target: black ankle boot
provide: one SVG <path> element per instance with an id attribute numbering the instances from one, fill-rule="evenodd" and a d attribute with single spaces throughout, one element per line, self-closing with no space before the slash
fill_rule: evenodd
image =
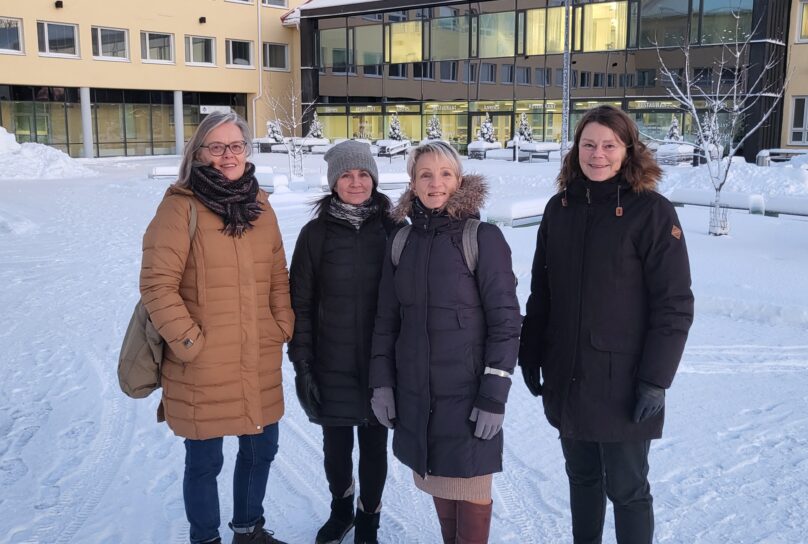
<path id="1" fill-rule="evenodd" d="M 234 532 L 234 536 L 231 544 L 287 544 L 273 537 L 274 532 L 264 529 L 265 520 L 262 516 L 251 532 L 239 532 L 230 523 L 230 527 Z"/>
<path id="2" fill-rule="evenodd" d="M 363 510 L 361 503 L 357 508 L 356 512 L 355 523 L 354 544 L 378 544 L 377 533 L 380 522 L 380 512 L 368 513 Z"/>
<path id="3" fill-rule="evenodd" d="M 354 510 L 353 506 L 354 494 L 340 498 L 332 498 L 331 505 L 331 512 L 330 517 L 317 533 L 316 540 L 316 544 L 339 544 L 354 524 Z"/>

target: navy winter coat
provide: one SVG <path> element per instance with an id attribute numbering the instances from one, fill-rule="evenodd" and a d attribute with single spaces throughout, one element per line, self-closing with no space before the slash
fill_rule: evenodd
<path id="1" fill-rule="evenodd" d="M 671 203 L 648 186 L 636 191 L 620 176 L 602 183 L 578 178 L 548 202 L 540 227 L 532 272 L 531 290 L 521 335 L 520 366 L 540 367 L 543 380 L 542 394 L 546 417 L 563 438 L 605 442 L 628 441 L 660 438 L 665 412 L 636 425 L 632 420 L 638 379 L 663 388 L 670 387 L 683 352 L 694 309 L 688 257 L 680 222 Z M 623 215 L 617 215 L 618 193 Z"/>
<path id="2" fill-rule="evenodd" d="M 410 215 L 413 226 L 395 271 L 389 256 L 389 245 L 380 288 L 378 313 L 374 332 L 370 379 L 371 387 L 394 387 L 397 413 L 392 449 L 398 459 L 419 474 L 466 478 L 502 471 L 503 432 L 486 441 L 474 437 L 475 424 L 468 419 L 474 406 L 495 413 L 504 413 L 510 382 L 509 378 L 483 373 L 486 366 L 512 372 L 518 351 L 518 338 L 521 319 L 512 269 L 510 249 L 498 227 L 483 223 L 478 230 L 479 258 L 475 275 L 467 269 L 462 249 L 462 230 L 466 219 L 477 215 L 486 193 L 483 179 L 467 175 L 447 205 L 447 212 L 435 214 L 420 205 L 410 191 L 404 194 L 396 211 L 399 217 Z"/>
<path id="3" fill-rule="evenodd" d="M 293 338 L 289 344 L 289 358 L 293 361 L 309 361 L 320 392 L 321 403 L 318 417 L 311 421 L 324 425 L 353 425 L 377 423 L 370 408 L 370 391 L 368 387 L 368 371 L 373 327 L 375 318 L 379 284 L 387 239 L 394 226 L 383 206 L 357 230 L 349 223 L 327 213 L 328 205 L 326 201 L 318 216 L 303 227 L 298 238 L 290 265 L 290 286 L 292 305 L 296 318 Z"/>

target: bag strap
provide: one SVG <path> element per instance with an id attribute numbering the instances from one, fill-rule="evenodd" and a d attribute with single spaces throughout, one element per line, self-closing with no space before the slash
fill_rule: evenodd
<path id="1" fill-rule="evenodd" d="M 190 198 L 190 208 L 189 231 L 189 239 L 192 241 L 194 238 L 197 226 L 197 219 L 198 215 L 196 206 L 194 200 Z"/>
<path id="2" fill-rule="evenodd" d="M 467 267 L 473 275 L 476 271 L 479 254 L 479 248 L 477 234 L 481 221 L 473 218 L 469 218 L 465 222 L 462 235 L 462 242 L 463 252 Z"/>
<path id="3" fill-rule="evenodd" d="M 397 267 L 399 263 L 401 255 L 406 244 L 409 235 L 412 229 L 412 224 L 407 224 L 396 232 L 392 243 L 391 258 L 393 266 Z"/>

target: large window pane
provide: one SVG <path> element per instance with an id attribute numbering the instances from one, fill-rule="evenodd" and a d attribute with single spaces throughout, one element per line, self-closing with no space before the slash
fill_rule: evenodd
<path id="1" fill-rule="evenodd" d="M 800 40 L 808 40 L 808 2 L 803 2 L 800 8 Z"/>
<path id="2" fill-rule="evenodd" d="M 172 39 L 172 35 L 168 34 L 147 32 L 141 32 L 141 56 L 143 60 L 166 62 L 173 62 Z"/>
<path id="3" fill-rule="evenodd" d="M 123 127 L 123 104 L 110 104 L 100 103 L 95 105 L 94 114 L 96 125 L 96 135 L 99 146 L 99 156 L 113 156 L 125 154 L 124 144 L 125 138 Z"/>
<path id="4" fill-rule="evenodd" d="M 226 64 L 236 66 L 252 66 L 252 42 L 236 40 L 226 40 Z"/>
<path id="5" fill-rule="evenodd" d="M 686 43 L 688 22 L 688 6 L 680 0 L 642 0 L 642 14 L 640 26 L 640 47 L 671 46 L 679 46 Z"/>
<path id="6" fill-rule="evenodd" d="M 468 57 L 469 47 L 469 24 L 467 16 L 436 19 L 431 21 L 431 58 L 435 60 L 454 59 L 464 59 Z"/>
<path id="7" fill-rule="evenodd" d="M 526 12 L 525 44 L 525 55 L 540 55 L 545 53 L 546 19 L 546 10 L 542 9 L 535 9 Z"/>
<path id="8" fill-rule="evenodd" d="M 173 154 L 175 144 L 174 140 L 173 115 L 173 106 L 166 104 L 151 104 L 151 114 L 153 145 L 153 152 L 155 155 L 164 154 Z"/>
<path id="9" fill-rule="evenodd" d="M 77 52 L 76 26 L 72 25 L 37 22 L 39 52 L 48 54 L 69 55 L 75 56 Z"/>
<path id="10" fill-rule="evenodd" d="M 92 29 L 92 49 L 94 57 L 123 59 L 127 59 L 127 46 L 126 31 L 122 30 L 94 27 Z"/>
<path id="11" fill-rule="evenodd" d="M 319 34 L 320 58 L 320 66 L 327 67 L 333 67 L 335 72 L 347 72 L 347 35 L 344 27 L 335 29 L 321 30 Z"/>
<path id="12" fill-rule="evenodd" d="M 584 32 L 582 38 L 583 51 L 597 51 L 622 49 L 626 46 L 628 2 L 608 2 L 600 4 L 591 4 L 583 6 L 583 24 Z"/>
<path id="13" fill-rule="evenodd" d="M 479 15 L 479 57 L 484 58 L 503 57 L 514 56 L 515 50 L 515 14 L 512 12 L 502 12 L 504 13 L 485 14 Z"/>
<path id="14" fill-rule="evenodd" d="M 394 23 L 389 26 L 389 41 L 390 51 L 389 62 L 394 63 L 400 63 L 417 62 L 423 59 L 422 44 L 423 46 L 422 24 L 419 20 L 410 22 Z"/>
<path id="15" fill-rule="evenodd" d="M 213 38 L 190 36 L 185 36 L 185 55 L 187 63 L 214 64 L 215 61 L 214 56 L 214 43 Z"/>
<path id="16" fill-rule="evenodd" d="M 381 65 L 383 62 L 383 38 L 382 25 L 373 25 L 371 26 L 356 27 L 354 30 L 354 51 L 353 60 L 354 64 L 364 66 Z M 380 69 L 378 75 L 381 74 Z"/>
<path id="17" fill-rule="evenodd" d="M 0 52 L 22 52 L 21 27 L 20 20 L 0 17 Z"/>
<path id="18" fill-rule="evenodd" d="M 737 26 L 737 41 L 744 41 L 751 32 L 752 24 L 752 12 L 753 0 L 703 0 L 702 30 L 701 43 L 708 44 L 731 43 L 736 42 L 736 24 Z"/>
<path id="19" fill-rule="evenodd" d="M 286 44 L 264 43 L 263 46 L 264 50 L 263 59 L 263 67 L 272 70 L 288 70 L 288 47 Z"/>
<path id="20" fill-rule="evenodd" d="M 564 49 L 564 31 L 565 9 L 564 7 L 547 8 L 546 39 L 546 53 L 563 53 Z"/>

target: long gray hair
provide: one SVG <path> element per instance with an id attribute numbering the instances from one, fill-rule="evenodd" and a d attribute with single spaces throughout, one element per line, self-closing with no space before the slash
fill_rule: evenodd
<path id="1" fill-rule="evenodd" d="M 228 123 L 235 124 L 240 130 L 246 143 L 245 154 L 249 157 L 252 149 L 251 145 L 252 139 L 250 130 L 245 120 L 233 111 L 226 113 L 214 112 L 206 116 L 201 122 L 189 141 L 185 146 L 177 180 L 175 186 L 188 188 L 192 168 L 201 164 L 197 159 L 197 154 L 210 132 L 222 125 Z"/>

